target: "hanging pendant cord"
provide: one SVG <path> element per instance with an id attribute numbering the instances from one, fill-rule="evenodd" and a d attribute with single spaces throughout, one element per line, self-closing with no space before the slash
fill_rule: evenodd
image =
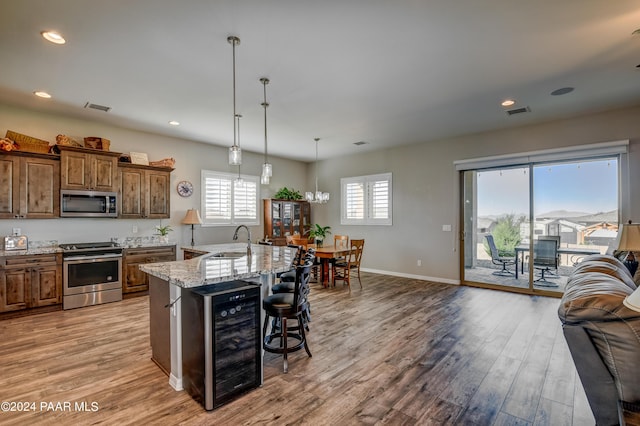
<path id="1" fill-rule="evenodd" d="M 239 146 L 240 134 L 240 118 L 243 116 L 239 114 L 234 115 L 237 119 L 237 130 L 238 140 L 238 144 Z M 238 180 L 241 180 L 241 166 L 239 163 L 238 168 Z M 234 132 L 235 130 L 235 122 L 234 124 Z"/>
<path id="2" fill-rule="evenodd" d="M 267 107 L 270 105 L 267 103 L 266 92 L 266 86 L 269 82 L 269 79 L 265 78 L 260 79 L 263 84 L 264 102 L 261 104 L 264 108 L 264 164 L 268 163 L 268 157 L 267 150 L 268 146 L 267 139 Z"/>
<path id="3" fill-rule="evenodd" d="M 237 135 L 236 132 L 236 58 L 235 49 L 236 45 L 240 43 L 240 38 L 233 36 L 229 36 L 227 39 L 228 42 L 232 44 L 232 49 L 233 83 L 233 109 L 234 131 L 234 138 L 233 145 L 236 146 Z"/>
<path id="4" fill-rule="evenodd" d="M 315 138 L 316 146 L 316 155 L 315 174 L 315 186 L 316 194 L 313 195 L 316 197 L 317 197 L 318 189 L 318 144 L 319 138 Z"/>

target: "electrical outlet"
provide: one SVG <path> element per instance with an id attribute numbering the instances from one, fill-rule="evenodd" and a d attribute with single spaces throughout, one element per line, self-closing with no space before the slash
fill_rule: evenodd
<path id="1" fill-rule="evenodd" d="M 12 229 L 13 233 L 14 236 L 18 236 L 21 235 L 21 228 L 14 228 Z"/>
<path id="2" fill-rule="evenodd" d="M 132 233 L 135 234 L 138 232 L 138 227 L 135 225 L 133 225 L 132 228 Z"/>
<path id="3" fill-rule="evenodd" d="M 446 225 L 442 225 L 442 230 L 445 232 L 451 232 L 452 230 L 452 226 L 448 224 Z"/>
<path id="4" fill-rule="evenodd" d="M 418 267 L 422 266 L 422 260 L 420 259 L 417 260 L 417 265 Z"/>

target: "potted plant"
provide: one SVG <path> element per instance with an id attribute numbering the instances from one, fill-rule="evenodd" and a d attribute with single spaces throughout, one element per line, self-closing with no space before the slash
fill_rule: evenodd
<path id="1" fill-rule="evenodd" d="M 309 230 L 309 237 L 314 239 L 318 247 L 322 247 L 323 242 L 326 236 L 331 233 L 331 226 L 322 226 L 318 224 L 313 224 Z"/>
<path id="2" fill-rule="evenodd" d="M 303 198 L 301 193 L 298 191 L 292 188 L 293 189 L 286 188 L 288 187 L 283 187 L 276 192 L 273 197 L 274 199 L 289 200 L 299 200 Z"/>
<path id="3" fill-rule="evenodd" d="M 156 227 L 157 234 L 160 235 L 160 240 L 165 243 L 168 242 L 168 233 L 172 231 L 172 228 L 168 225 L 163 226 L 161 221 L 160 225 Z"/>

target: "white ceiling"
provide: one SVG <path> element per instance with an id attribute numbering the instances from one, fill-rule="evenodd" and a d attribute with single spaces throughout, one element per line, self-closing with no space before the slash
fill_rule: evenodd
<path id="1" fill-rule="evenodd" d="M 636 0 L 325 0 L 107 0 L 0 0 L 0 101 L 110 123 L 115 125 L 225 146 L 233 144 L 232 49 L 226 37 L 236 34 L 242 41 L 236 49 L 237 81 L 237 112 L 242 114 L 240 143 L 244 150 L 262 152 L 264 144 L 263 93 L 259 77 L 267 76 L 272 82 L 267 86 L 269 154 L 307 161 L 315 159 L 314 137 L 320 137 L 319 156 L 323 158 L 583 114 L 640 103 L 640 36 L 631 33 L 640 27 L 640 3 Z M 509 116 L 499 102 L 507 97 L 518 100 L 514 108 L 528 106 L 532 112 Z M 42 30 L 58 30 L 68 41 L 61 47 L 41 39 Z M 87 102 L 112 107 L 109 113 L 83 108 Z M 564 96 L 550 96 L 550 91 L 569 86 L 576 90 Z M 43 101 L 31 93 L 44 89 L 54 97 Z M 169 126 L 170 119 L 182 122 L 178 127 Z M 369 143 L 360 147 L 352 144 L 360 140 Z"/>

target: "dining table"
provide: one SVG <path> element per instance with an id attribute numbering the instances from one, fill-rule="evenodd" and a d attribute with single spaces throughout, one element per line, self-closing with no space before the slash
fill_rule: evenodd
<path id="1" fill-rule="evenodd" d="M 585 247 L 560 247 L 556 250 L 559 255 L 566 254 L 579 256 L 573 262 L 574 266 L 581 261 L 583 256 L 596 254 L 600 254 L 600 249 Z M 515 258 L 516 262 L 515 273 L 515 278 L 518 279 L 518 264 L 520 264 L 520 274 L 524 274 L 525 253 L 529 253 L 530 247 L 527 243 L 527 245 L 519 245 L 515 247 Z"/>
<path id="2" fill-rule="evenodd" d="M 350 252 L 350 247 L 337 247 L 333 245 L 326 246 L 315 246 L 315 255 L 320 260 L 321 268 L 321 281 L 324 287 L 331 286 L 331 260 L 348 255 Z"/>

